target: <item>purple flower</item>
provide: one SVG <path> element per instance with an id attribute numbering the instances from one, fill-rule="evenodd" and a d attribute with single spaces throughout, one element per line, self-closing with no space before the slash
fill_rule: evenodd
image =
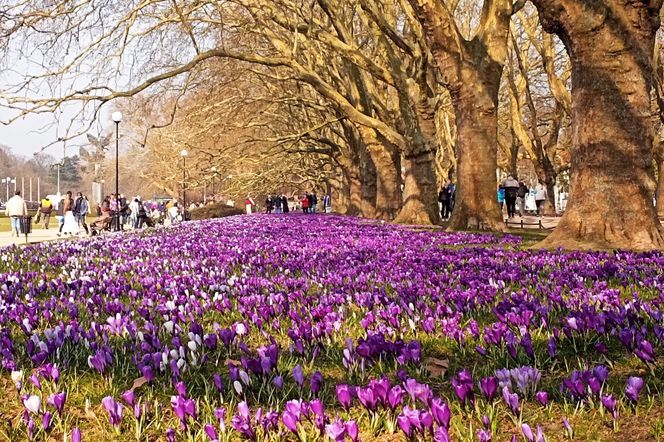
<path id="1" fill-rule="evenodd" d="M 114 398 L 110 396 L 106 396 L 108 397 L 103 398 L 101 402 L 107 412 L 109 416 L 110 424 L 119 429 L 122 419 L 123 411 L 124 406 L 120 403 L 116 402 Z"/>
<path id="2" fill-rule="evenodd" d="M 166 434 L 168 442 L 175 442 L 175 431 L 173 428 L 169 428 L 168 430 L 167 428 Z"/>
<path id="3" fill-rule="evenodd" d="M 67 396 L 67 392 L 63 392 L 59 393 L 54 393 L 50 395 L 47 399 L 47 403 L 54 406 L 59 415 L 61 416 Z"/>
<path id="4" fill-rule="evenodd" d="M 284 384 L 284 380 L 282 376 L 276 376 L 273 381 L 273 385 L 278 389 L 282 389 Z"/>
<path id="5" fill-rule="evenodd" d="M 396 408 L 402 404 L 405 392 L 401 386 L 397 385 L 390 389 L 387 399 L 387 403 L 391 410 L 396 410 Z"/>
<path id="6" fill-rule="evenodd" d="M 524 436 L 528 442 L 535 442 L 535 436 L 531 428 L 528 424 L 525 423 L 521 425 L 522 431 Z"/>
<path id="7" fill-rule="evenodd" d="M 449 424 L 451 417 L 451 412 L 449 406 L 443 401 L 439 398 L 435 398 L 432 402 L 431 407 L 431 413 L 433 417 L 437 424 L 445 428 L 449 428 Z"/>
<path id="8" fill-rule="evenodd" d="M 121 394 L 122 399 L 131 407 L 133 407 L 135 403 L 135 394 L 133 390 L 128 390 Z"/>
<path id="9" fill-rule="evenodd" d="M 43 414 L 42 419 L 43 428 L 45 432 L 49 432 L 52 416 L 52 414 L 48 411 Z"/>
<path id="10" fill-rule="evenodd" d="M 347 432 L 346 427 L 341 420 L 337 419 L 331 424 L 326 425 L 325 429 L 327 434 L 332 440 L 336 442 L 340 442 L 345 440 L 346 432 Z"/>
<path id="11" fill-rule="evenodd" d="M 567 418 L 563 416 L 562 420 L 564 428 L 568 438 L 571 439 L 573 438 L 573 430 Z"/>
<path id="12" fill-rule="evenodd" d="M 299 420 L 298 419 L 294 414 L 288 411 L 284 411 L 282 414 L 282 423 L 283 421 L 285 427 L 290 431 L 297 434 L 297 425 Z"/>
<path id="13" fill-rule="evenodd" d="M 216 372 L 213 376 L 213 383 L 216 389 L 221 394 L 224 390 L 224 384 L 220 374 Z"/>
<path id="14" fill-rule="evenodd" d="M 321 387 L 323 381 L 323 377 L 321 373 L 317 370 L 311 377 L 310 381 L 310 385 L 312 393 L 317 394 L 319 391 Z"/>
<path id="15" fill-rule="evenodd" d="M 304 376 L 302 368 L 298 363 L 293 370 L 293 377 L 295 382 L 298 386 L 302 387 L 304 383 Z"/>
<path id="16" fill-rule="evenodd" d="M 497 389 L 497 378 L 492 376 L 491 377 L 487 377 L 480 380 L 480 390 L 485 397 L 490 400 L 494 399 L 496 395 Z"/>
<path id="17" fill-rule="evenodd" d="M 543 406 L 547 406 L 548 402 L 548 393 L 544 391 L 538 391 L 535 396 L 537 401 Z"/>
<path id="18" fill-rule="evenodd" d="M 353 442 L 357 442 L 358 440 L 359 431 L 357 422 L 353 420 L 351 420 L 346 422 L 345 426 L 346 428 L 346 432 Z"/>
<path id="19" fill-rule="evenodd" d="M 212 442 L 218 442 L 218 435 L 216 430 L 214 426 L 210 424 L 206 424 L 204 427 L 204 430 L 207 435 Z"/>
<path id="20" fill-rule="evenodd" d="M 352 396 L 350 392 L 349 386 L 345 384 L 340 384 L 336 386 L 336 391 L 337 399 L 341 405 L 344 409 L 348 410 L 352 399 Z"/>
<path id="21" fill-rule="evenodd" d="M 490 430 L 480 429 L 478 430 L 477 431 L 478 441 L 481 442 L 491 442 L 492 440 L 492 434 Z"/>
<path id="22" fill-rule="evenodd" d="M 371 386 L 366 388 L 358 388 L 357 393 L 358 399 L 362 405 L 370 411 L 376 411 L 377 399 Z"/>
<path id="23" fill-rule="evenodd" d="M 514 415 L 519 416 L 519 396 L 515 393 L 511 393 L 507 387 L 504 387 L 502 393 L 503 398 L 505 402 L 508 406 Z"/>
<path id="24" fill-rule="evenodd" d="M 72 429 L 71 437 L 71 441 L 74 442 L 81 442 L 81 432 L 79 428 L 77 427 L 76 427 Z"/>
<path id="25" fill-rule="evenodd" d="M 639 394 L 644 385 L 643 379 L 639 377 L 630 377 L 627 381 L 625 392 L 626 396 L 633 402 L 637 402 Z"/>
<path id="26" fill-rule="evenodd" d="M 602 395 L 601 400 L 602 405 L 612 414 L 614 420 L 618 419 L 617 418 L 617 401 L 613 396 L 609 395 Z"/>

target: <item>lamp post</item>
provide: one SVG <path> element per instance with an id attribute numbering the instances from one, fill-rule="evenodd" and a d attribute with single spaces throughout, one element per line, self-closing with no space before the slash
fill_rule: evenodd
<path id="1" fill-rule="evenodd" d="M 188 155 L 188 151 L 184 148 L 180 153 L 181 156 L 183 160 L 183 177 L 182 181 L 183 199 L 183 219 L 186 220 L 186 212 L 187 208 L 186 203 L 186 158 Z"/>
<path id="2" fill-rule="evenodd" d="M 9 186 L 12 182 L 15 183 L 15 180 L 11 180 L 13 179 L 11 177 L 7 177 L 2 179 L 2 183 L 5 183 L 6 185 L 6 201 L 10 200 L 9 199 Z"/>
<path id="3" fill-rule="evenodd" d="M 119 194 L 119 124 L 122 120 L 122 113 L 118 111 L 112 113 L 112 120 L 114 121 L 116 128 L 116 150 L 115 175 L 116 187 L 115 192 L 116 208 L 114 230 L 119 232 L 120 228 L 120 217 Z"/>
<path id="4" fill-rule="evenodd" d="M 212 196 L 213 200 L 216 202 L 215 182 L 216 174 L 217 174 L 217 170 L 216 166 L 212 166 L 210 170 L 211 170 L 212 174 L 211 186 Z"/>

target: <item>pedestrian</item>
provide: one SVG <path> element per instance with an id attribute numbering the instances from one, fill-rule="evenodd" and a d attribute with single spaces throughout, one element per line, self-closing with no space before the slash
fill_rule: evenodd
<path id="1" fill-rule="evenodd" d="M 249 194 L 245 200 L 245 202 L 246 214 L 250 214 L 252 213 L 252 209 L 255 204 L 252 198 L 251 198 Z"/>
<path id="2" fill-rule="evenodd" d="M 272 199 L 271 195 L 268 195 L 265 202 L 266 208 L 266 212 L 267 214 L 271 214 L 274 208 L 274 203 Z"/>
<path id="3" fill-rule="evenodd" d="M 289 209 L 288 200 L 287 196 L 285 194 L 283 195 L 282 196 L 282 203 L 283 213 L 285 214 L 289 213 Z"/>
<path id="4" fill-rule="evenodd" d="M 137 228 L 136 226 L 138 222 L 138 210 L 139 212 L 138 201 L 139 201 L 138 196 L 134 198 L 133 198 L 131 203 L 129 204 L 130 216 L 129 214 L 130 222 L 133 228 Z"/>
<path id="5" fill-rule="evenodd" d="M 456 187 L 454 183 L 450 180 L 448 182 L 447 188 L 449 196 L 449 210 L 448 217 L 451 216 L 455 206 L 456 194 Z"/>
<path id="6" fill-rule="evenodd" d="M 446 182 L 441 189 L 438 195 L 438 200 L 441 205 L 441 218 L 444 220 L 448 219 L 450 215 L 450 196 L 448 187 Z"/>
<path id="7" fill-rule="evenodd" d="M 73 211 L 77 224 L 80 229 L 81 225 L 89 236 L 89 230 L 86 221 L 87 216 L 89 212 L 89 203 L 86 197 L 84 197 L 82 193 L 78 191 L 76 199 L 74 203 L 74 207 Z"/>
<path id="8" fill-rule="evenodd" d="M 311 213 L 317 213 L 317 206 L 318 200 L 316 192 L 312 192 L 314 193 L 311 196 L 310 209 L 311 207 Z"/>
<path id="9" fill-rule="evenodd" d="M 273 199 L 273 202 L 276 215 L 277 214 L 281 214 L 283 209 L 282 207 L 282 203 L 281 196 L 280 197 L 277 193 Z"/>
<path id="10" fill-rule="evenodd" d="M 332 208 L 331 205 L 331 197 L 329 194 L 325 194 L 323 198 L 323 205 L 325 213 L 331 213 Z"/>
<path id="11" fill-rule="evenodd" d="M 42 226 L 42 229 L 48 230 L 49 226 L 50 217 L 53 209 L 52 203 L 48 197 L 44 197 L 40 203 L 39 210 L 39 214 Z"/>
<path id="12" fill-rule="evenodd" d="M 28 215 L 27 205 L 21 195 L 21 191 L 16 191 L 14 196 L 13 196 L 6 202 L 5 215 L 9 217 L 12 231 L 12 236 L 20 237 L 20 218 Z"/>
<path id="13" fill-rule="evenodd" d="M 497 194 L 497 198 L 499 205 L 501 213 L 502 214 L 504 208 L 505 198 L 505 189 L 502 184 L 498 184 Z"/>
<path id="14" fill-rule="evenodd" d="M 539 180 L 535 188 L 535 199 L 538 217 L 543 217 L 544 208 L 544 204 L 548 197 L 547 189 L 543 182 Z"/>
<path id="15" fill-rule="evenodd" d="M 526 197 L 530 191 L 523 181 L 519 181 L 519 187 L 517 191 L 517 204 L 520 216 L 523 217 L 525 212 L 525 205 Z"/>
<path id="16" fill-rule="evenodd" d="M 519 186 L 518 182 L 511 174 L 502 183 L 505 193 L 505 201 L 507 206 L 508 218 L 514 218 L 516 211 L 516 203 L 517 193 Z"/>
<path id="17" fill-rule="evenodd" d="M 68 191 L 64 198 L 62 202 L 63 207 L 62 211 L 63 215 L 63 221 L 58 232 L 58 236 L 61 236 L 63 233 L 72 235 L 77 234 L 79 230 L 77 221 L 74 215 L 74 200 L 72 197 L 72 192 Z"/>
<path id="18" fill-rule="evenodd" d="M 310 197 L 308 193 L 306 191 L 305 194 L 302 200 L 301 201 L 301 205 L 303 213 L 308 213 Z"/>

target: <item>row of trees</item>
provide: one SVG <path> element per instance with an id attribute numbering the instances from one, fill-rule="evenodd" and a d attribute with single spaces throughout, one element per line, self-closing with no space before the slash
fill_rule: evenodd
<path id="1" fill-rule="evenodd" d="M 528 158 L 551 195 L 559 172 L 571 169 L 571 197 L 558 229 L 544 242 L 544 246 L 662 248 L 664 236 L 651 200 L 655 189 L 653 164 L 664 165 L 660 144 L 653 143 L 661 99 L 662 70 L 656 39 L 662 0 L 409 0 L 233 0 L 147 0 L 139 3 L 81 0 L 68 3 L 9 1 L 0 8 L 5 60 L 29 58 L 49 67 L 6 87 L 0 101 L 19 118 L 27 113 L 54 111 L 71 100 L 81 103 L 80 116 L 96 116 L 100 105 L 113 100 L 133 115 L 132 124 L 146 164 L 140 174 L 156 185 L 177 182 L 179 149 L 188 146 L 192 156 L 190 185 L 209 180 L 212 164 L 238 193 L 250 188 L 271 192 L 285 183 L 296 188 L 322 184 L 333 189 L 349 213 L 420 224 L 439 222 L 436 197 L 441 182 L 453 174 L 459 187 L 451 229 L 477 226 L 497 230 L 504 228 L 496 201 L 496 170 L 499 164 L 514 173 L 519 157 Z M 62 93 L 48 95 L 55 81 Z"/>

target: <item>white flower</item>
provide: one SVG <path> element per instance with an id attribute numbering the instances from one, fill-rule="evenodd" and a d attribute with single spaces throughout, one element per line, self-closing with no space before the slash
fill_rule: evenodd
<path id="1" fill-rule="evenodd" d="M 188 344 L 188 348 L 193 352 L 195 352 L 197 350 L 197 346 L 196 342 L 192 341 L 189 341 Z"/>
<path id="2" fill-rule="evenodd" d="M 22 382 L 23 380 L 23 371 L 21 370 L 17 370 L 19 371 L 12 371 L 11 374 L 11 378 L 12 380 L 16 385 L 18 389 L 18 384 Z"/>
<path id="3" fill-rule="evenodd" d="M 31 395 L 26 399 L 24 399 L 23 403 L 25 408 L 30 412 L 34 414 L 38 414 L 41 406 L 41 399 L 39 396 L 35 395 Z"/>
<path id="4" fill-rule="evenodd" d="M 236 380 L 236 381 L 233 382 L 233 386 L 235 390 L 238 394 L 242 394 L 243 388 L 240 382 Z"/>
<path id="5" fill-rule="evenodd" d="M 240 336 L 241 336 L 247 333 L 247 331 L 246 326 L 242 323 L 238 323 L 236 326 L 236 333 Z"/>
<path id="6" fill-rule="evenodd" d="M 170 320 L 164 323 L 164 328 L 165 328 L 167 332 L 172 333 L 174 328 L 174 324 L 172 320 L 171 322 Z"/>
<path id="7" fill-rule="evenodd" d="M 251 384 L 251 380 L 249 376 L 246 371 L 242 370 L 239 371 L 239 376 L 242 381 L 245 385 L 247 385 Z"/>

